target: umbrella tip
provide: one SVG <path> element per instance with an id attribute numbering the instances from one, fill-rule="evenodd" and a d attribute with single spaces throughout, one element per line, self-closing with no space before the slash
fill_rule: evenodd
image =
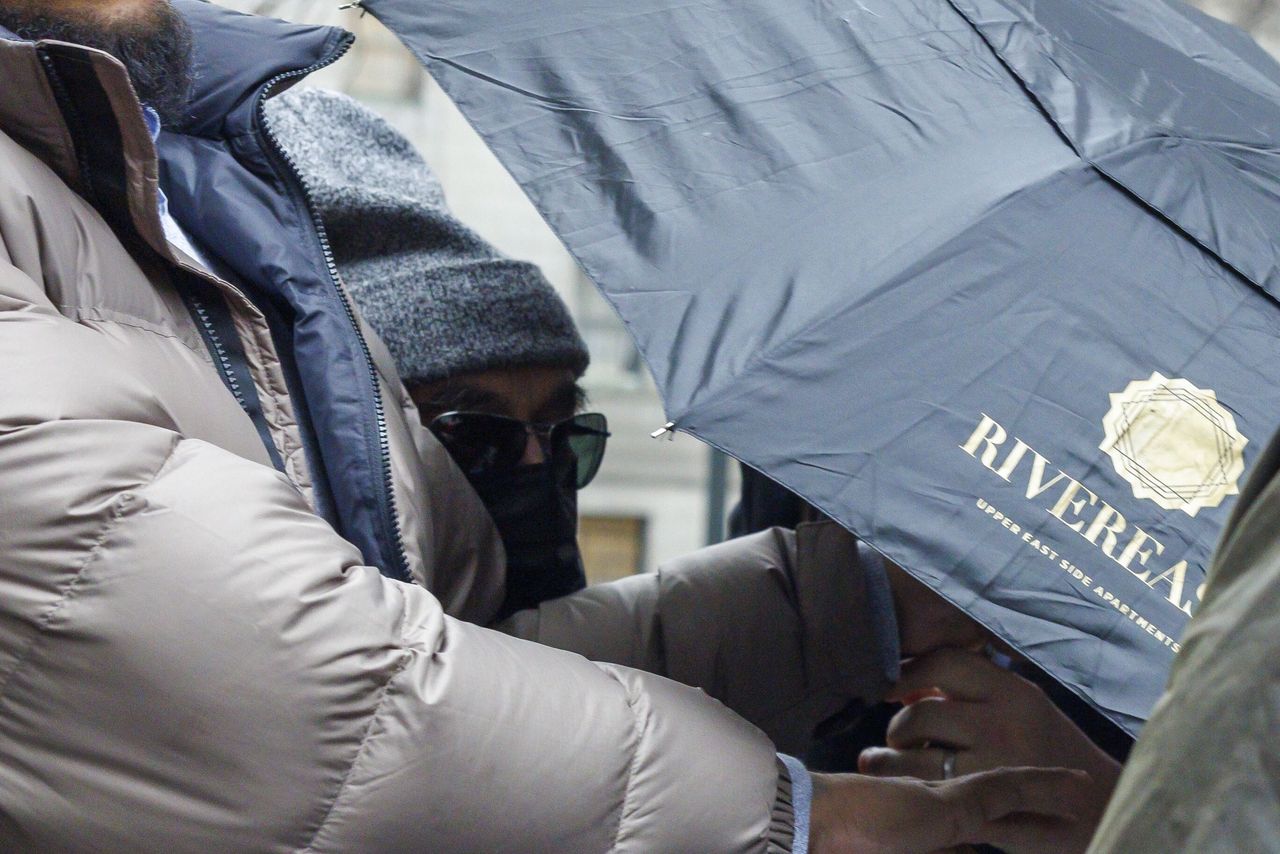
<path id="1" fill-rule="evenodd" d="M 665 436 L 669 441 L 674 439 L 675 431 L 675 422 L 667 422 L 663 427 L 651 433 L 651 438 L 659 439 Z"/>

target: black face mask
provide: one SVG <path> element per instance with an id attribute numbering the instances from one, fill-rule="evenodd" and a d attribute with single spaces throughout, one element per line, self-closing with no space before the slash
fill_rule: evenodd
<path id="1" fill-rule="evenodd" d="M 543 601 L 576 592 L 587 586 L 577 541 L 577 495 L 572 470 L 544 463 L 496 473 L 469 475 L 468 479 L 486 507 L 497 528 L 507 555 L 506 596 L 497 619 L 504 619 L 517 611 L 536 606 Z"/>

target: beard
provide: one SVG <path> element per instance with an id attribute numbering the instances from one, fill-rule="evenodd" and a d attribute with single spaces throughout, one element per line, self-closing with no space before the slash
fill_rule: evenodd
<path id="1" fill-rule="evenodd" d="M 94 14 L 81 7 L 62 16 L 46 10 L 58 4 L 0 1 L 0 25 L 26 40 L 57 40 L 99 49 L 112 55 L 124 65 L 140 100 L 157 112 L 163 124 L 172 127 L 181 125 L 186 118 L 193 84 L 192 36 L 187 21 L 165 0 L 155 0 L 138 13 L 127 15 Z"/>

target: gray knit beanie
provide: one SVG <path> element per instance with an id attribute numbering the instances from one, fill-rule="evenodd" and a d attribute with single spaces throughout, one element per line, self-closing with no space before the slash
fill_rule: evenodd
<path id="1" fill-rule="evenodd" d="M 296 162 L 323 220 L 340 274 L 365 319 L 386 343 L 406 384 L 428 383 L 462 373 L 529 365 L 569 368 L 580 377 L 588 364 L 587 350 L 564 304 L 535 265 L 507 259 L 450 214 L 439 183 L 409 142 L 384 120 L 344 94 L 315 89 L 293 89 L 267 103 L 270 128 Z"/>

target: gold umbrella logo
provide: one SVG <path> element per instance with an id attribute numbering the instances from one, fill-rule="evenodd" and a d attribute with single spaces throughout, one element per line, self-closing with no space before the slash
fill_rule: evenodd
<path id="1" fill-rule="evenodd" d="M 1099 447 L 1109 455 L 1118 473 L 1130 484 L 1136 497 L 1150 499 L 1165 509 L 1181 510 L 1193 517 L 1201 508 L 1218 506 L 1228 495 L 1238 494 L 1238 481 L 1243 471 L 1243 449 L 1248 440 L 1237 430 L 1233 416 L 1219 403 L 1213 390 L 1201 389 L 1183 378 L 1166 378 L 1157 372 L 1147 379 L 1130 382 L 1123 392 L 1110 394 L 1111 407 L 1103 420 L 1105 439 Z"/>

